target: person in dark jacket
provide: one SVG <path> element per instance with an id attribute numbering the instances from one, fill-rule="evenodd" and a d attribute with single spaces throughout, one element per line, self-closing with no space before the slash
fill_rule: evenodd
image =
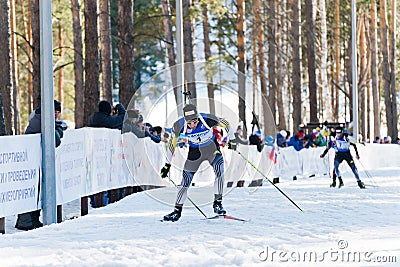
<path id="1" fill-rule="evenodd" d="M 286 139 L 287 135 L 287 131 L 283 130 L 281 130 L 281 131 L 277 133 L 276 140 L 278 148 L 279 147 L 287 147 L 287 143 Z"/>
<path id="2" fill-rule="evenodd" d="M 126 111 L 124 106 L 119 102 L 114 108 L 111 103 L 105 100 L 101 100 L 98 105 L 98 111 L 92 114 L 89 119 L 89 127 L 95 127 L 99 128 L 102 127 L 112 129 L 117 129 L 122 130 L 123 124 L 124 119 Z M 100 201 L 103 199 L 103 195 L 99 193 L 100 198 L 97 198 L 97 195 L 91 195 L 90 198 L 91 199 L 90 203 L 93 208 L 101 207 L 103 204 L 107 204 L 109 197 L 107 196 L 111 195 L 111 191 L 106 191 L 104 194 L 104 201 Z"/>
<path id="3" fill-rule="evenodd" d="M 243 135 L 243 131 L 240 125 L 237 128 L 236 132 L 234 133 L 235 139 L 230 141 L 228 144 L 228 146 L 232 146 L 232 149 L 236 150 L 238 144 L 248 145 L 249 143 L 249 142 Z"/>
<path id="4" fill-rule="evenodd" d="M 15 227 L 20 230 L 30 230 L 44 226 L 39 220 L 40 214 L 40 210 L 36 210 L 26 213 L 18 214 L 17 221 Z M 61 112 L 61 104 L 58 100 L 54 100 L 54 107 L 55 129 L 55 144 L 57 148 L 61 143 L 61 139 L 63 136 L 63 132 L 67 127 L 65 123 L 59 119 Z M 30 134 L 41 133 L 41 108 L 39 107 L 32 112 L 25 134 Z"/>
<path id="5" fill-rule="evenodd" d="M 138 138 L 141 138 L 150 137 L 152 141 L 156 143 L 160 143 L 161 141 L 161 135 L 156 135 L 153 130 L 153 133 L 151 130 L 153 127 L 148 123 L 144 123 L 143 116 L 143 115 L 139 113 L 139 110 L 128 110 L 127 115 L 128 113 L 128 115 L 123 124 L 123 126 L 122 133 L 131 132 L 135 134 Z"/>
<path id="6" fill-rule="evenodd" d="M 108 101 L 103 100 L 99 102 L 98 107 L 99 111 L 92 114 L 89 120 L 89 127 L 101 127 L 113 129 L 117 129 L 121 130 L 123 125 L 124 117 L 126 112 L 125 108 L 121 103 L 117 104 L 114 108 L 112 106 Z M 113 109 L 117 114 L 114 116 L 112 115 Z"/>
<path id="7" fill-rule="evenodd" d="M 260 130 L 258 130 L 253 133 L 253 134 L 249 136 L 249 144 L 252 145 L 256 145 L 257 147 L 257 151 L 260 152 L 261 152 L 265 144 L 265 143 L 262 138 L 262 134 Z"/>

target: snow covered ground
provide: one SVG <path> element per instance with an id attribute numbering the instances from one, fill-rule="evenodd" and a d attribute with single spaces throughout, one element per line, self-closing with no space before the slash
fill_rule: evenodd
<path id="1" fill-rule="evenodd" d="M 352 173 L 343 173 L 345 188 L 329 188 L 329 176 L 308 178 L 276 184 L 306 212 L 301 212 L 271 185 L 267 184 L 259 188 L 237 188 L 224 197 L 224 206 L 230 215 L 251 220 L 245 223 L 231 220 L 202 220 L 203 216 L 193 207 L 185 207 L 180 221 L 174 223 L 158 221 L 173 208 L 156 200 L 154 196 L 175 197 L 175 188 L 153 189 L 150 197 L 147 192 L 134 194 L 106 207 L 90 210 L 89 215 L 27 232 L 13 229 L 15 217 L 7 217 L 6 234 L 0 237 L 0 266 L 400 266 L 400 168 L 369 171 L 373 179 L 368 178 L 362 170 L 359 174 L 368 187 L 365 191 L 358 188 Z M 189 195 L 195 199 L 212 197 L 210 188 L 194 188 L 189 189 Z M 79 201 L 65 207 L 66 216 L 79 215 Z M 200 207 L 207 214 L 212 216 L 211 203 Z"/>

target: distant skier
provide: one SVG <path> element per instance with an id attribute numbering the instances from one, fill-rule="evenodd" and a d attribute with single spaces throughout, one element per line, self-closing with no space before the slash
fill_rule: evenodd
<path id="1" fill-rule="evenodd" d="M 207 160 L 213 168 L 215 174 L 214 191 L 214 199 L 213 208 L 215 213 L 224 216 L 226 212 L 222 205 L 222 198 L 224 182 L 224 162 L 217 139 L 215 135 L 216 126 L 224 128 L 230 137 L 234 135 L 228 121 L 211 114 L 198 113 L 196 106 L 192 104 L 188 104 L 183 107 L 183 117 L 174 123 L 173 128 L 173 138 L 170 139 L 167 150 L 167 162 L 161 171 L 161 177 L 166 178 L 170 170 L 172 157 L 179 139 L 180 142 L 186 142 L 189 146 L 188 156 L 184 165 L 182 182 L 179 187 L 175 203 L 175 208 L 173 212 L 164 216 L 164 221 L 177 221 L 181 216 L 182 208 L 187 196 L 187 191 L 192 181 L 194 175 L 203 161 Z"/>
<path id="2" fill-rule="evenodd" d="M 334 139 L 329 142 L 327 147 L 324 152 L 320 156 L 322 159 L 327 153 L 330 148 L 334 148 L 335 152 L 334 164 L 333 181 L 331 187 L 336 187 L 336 176 L 338 177 L 339 183 L 339 188 L 343 186 L 344 184 L 340 174 L 339 166 L 344 159 L 348 164 L 352 170 L 357 180 L 357 184 L 362 189 L 366 188 L 365 187 L 364 183 L 360 180 L 359 175 L 352 156 L 350 152 L 350 144 L 354 147 L 356 154 L 357 159 L 361 158 L 360 157 L 355 143 L 351 142 L 348 137 L 348 133 L 344 133 L 342 126 L 335 129 L 336 135 Z"/>

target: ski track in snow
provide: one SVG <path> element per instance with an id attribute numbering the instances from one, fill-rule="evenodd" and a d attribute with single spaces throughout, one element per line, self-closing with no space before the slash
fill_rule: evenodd
<path id="1" fill-rule="evenodd" d="M 342 189 L 328 187 L 331 180 L 327 177 L 300 178 L 296 181 L 283 181 L 277 185 L 306 212 L 301 212 L 272 186 L 266 183 L 258 189 L 236 188 L 224 197 L 224 205 L 229 215 L 251 220 L 247 222 L 225 220 L 203 220 L 203 216 L 193 207 L 184 207 L 181 219 L 177 222 L 159 222 L 161 218 L 173 208 L 155 200 L 143 192 L 131 195 L 118 202 L 99 209 L 90 209 L 89 215 L 27 232 L 14 230 L 15 216 L 8 217 L 6 223 L 6 234 L 0 237 L 0 266 L 184 266 L 396 266 L 400 261 L 400 240 L 398 236 L 400 225 L 400 185 L 399 168 L 370 171 L 374 179 L 369 179 L 361 170 L 360 175 L 365 183 L 379 185 L 362 190 L 358 188 L 352 173 L 343 173 L 344 185 Z M 371 253 L 375 256 L 396 256 L 397 263 L 349 260 L 332 257 L 330 253 L 344 253 Z M 79 215 L 79 200 L 63 206 L 64 212 L 68 217 Z M 298 253 L 317 253 L 319 262 L 289 258 Z M 189 195 L 199 193 L 210 194 L 210 189 L 193 187 L 189 191 Z M 211 204 L 199 207 L 208 215 L 212 215 Z M 170 194 L 171 189 L 156 189 L 158 194 Z M 338 248 L 344 244 L 344 249 Z"/>

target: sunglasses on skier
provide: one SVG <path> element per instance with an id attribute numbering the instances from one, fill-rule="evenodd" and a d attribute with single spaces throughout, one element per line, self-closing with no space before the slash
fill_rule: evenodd
<path id="1" fill-rule="evenodd" d="M 194 120 L 190 120 L 185 123 L 189 126 L 193 124 L 196 124 L 198 121 L 198 119 L 192 119 Z"/>

